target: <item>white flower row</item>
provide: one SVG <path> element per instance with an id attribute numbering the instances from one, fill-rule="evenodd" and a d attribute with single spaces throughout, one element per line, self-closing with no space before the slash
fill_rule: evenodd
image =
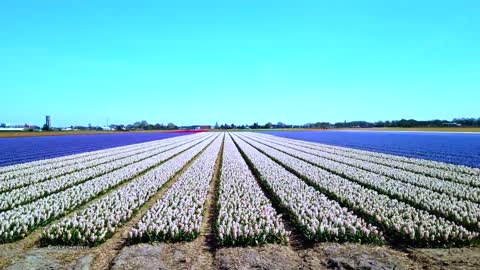
<path id="1" fill-rule="evenodd" d="M 140 173 L 193 146 L 196 143 L 188 143 L 137 163 L 132 164 L 118 170 L 106 174 L 76 186 L 67 189 L 61 192 L 53 194 L 25 205 L 0 213 L 0 243 L 5 242 L 10 242 L 24 237 L 30 232 L 38 226 L 46 224 L 55 219 L 62 216 L 94 198 L 115 186 L 132 178 Z M 206 135 L 197 135 L 191 139 L 202 138 Z"/>
<path id="2" fill-rule="evenodd" d="M 75 212 L 72 216 L 64 218 L 58 222 L 45 229 L 42 235 L 42 243 L 47 244 L 76 245 L 87 245 L 92 246 L 101 242 L 109 238 L 115 231 L 117 227 L 130 219 L 134 213 L 170 179 L 179 171 L 196 155 L 213 140 L 213 135 L 208 139 L 203 141 L 182 153 L 132 181 L 90 205 L 86 209 Z"/>
<path id="3" fill-rule="evenodd" d="M 94 157 L 92 159 L 107 155 L 112 151 L 116 151 L 129 150 L 148 146 L 153 143 L 154 144 L 160 141 L 166 141 L 174 139 L 183 139 L 188 140 L 190 136 L 195 136 L 195 134 L 187 135 L 175 137 L 154 141 L 122 146 L 99 150 L 86 152 L 70 155 L 47 159 L 38 160 L 34 161 L 6 166 L 0 167 L 0 179 L 4 179 L 2 176 L 5 174 L 17 175 L 19 176 L 32 173 L 32 171 L 35 172 L 34 168 L 44 167 L 44 166 L 51 169 L 61 167 L 65 164 L 69 165 L 78 162 L 77 159 L 88 159 L 88 157 Z"/>
<path id="4" fill-rule="evenodd" d="M 104 174 L 153 156 L 176 147 L 184 143 L 184 141 L 180 141 L 166 146 L 157 145 L 146 148 L 136 155 L 122 158 L 115 160 L 115 156 L 112 157 L 114 161 L 83 170 L 39 183 L 35 183 L 21 188 L 15 189 L 5 193 L 0 193 L 0 211 L 12 208 L 12 207 L 23 204 L 56 192 L 63 190 L 67 188 L 94 178 Z M 19 184 L 20 180 L 15 182 Z M 3 183 L 0 182 L 1 187 Z"/>
<path id="5" fill-rule="evenodd" d="M 367 242 L 377 242 L 382 241 L 383 237 L 381 233 L 373 226 L 346 209 L 341 207 L 336 201 L 331 200 L 282 167 L 260 152 L 236 136 L 234 136 L 235 141 L 259 174 L 262 180 L 268 189 L 283 208 L 287 210 L 293 218 L 295 223 L 299 226 L 306 238 L 316 241 L 344 241 Z"/>
<path id="6" fill-rule="evenodd" d="M 150 209 L 134 227 L 129 233 L 129 239 L 133 242 L 172 241 L 193 240 L 199 235 L 203 217 L 204 206 L 213 176 L 216 161 L 222 144 L 223 133 L 192 163 L 166 192 Z"/>
<path id="7" fill-rule="evenodd" d="M 218 199 L 217 203 L 218 215 L 215 225 L 217 237 L 217 242 L 221 245 L 256 245 L 266 243 L 282 243 L 288 241 L 288 235 L 281 220 L 281 215 L 278 215 L 271 203 L 263 193 L 235 145 L 228 134 L 225 138 Z"/>
<path id="8" fill-rule="evenodd" d="M 477 177 L 480 176 L 480 168 L 474 168 L 466 166 L 453 164 L 430 160 L 414 158 L 382 153 L 378 152 L 362 150 L 351 148 L 329 145 L 311 142 L 298 140 L 288 139 L 284 139 L 295 143 L 299 143 L 310 146 L 315 147 L 320 146 L 336 150 L 341 150 L 346 152 L 358 154 L 366 156 L 378 157 L 384 159 L 392 160 L 401 162 L 413 164 L 421 166 L 425 166 L 448 172 L 454 172 L 472 175 Z M 266 135 L 276 138 L 279 138 L 276 136 Z"/>
<path id="9" fill-rule="evenodd" d="M 257 140 L 261 140 L 263 144 L 279 149 L 283 150 L 293 149 L 299 152 L 303 152 L 336 162 L 338 162 L 364 170 L 379 174 L 411 184 L 454 196 L 462 199 L 466 199 L 475 202 L 480 202 L 480 188 L 476 188 L 468 185 L 437 179 L 423 175 L 374 163 L 346 157 L 328 153 L 322 151 L 311 149 L 301 146 L 294 145 L 279 141 L 265 139 L 261 139 L 263 136 L 247 136 L 250 138 L 254 138 Z"/>
<path id="10" fill-rule="evenodd" d="M 267 142 L 263 142 L 263 145 L 257 142 L 246 139 L 252 144 L 262 150 L 269 151 L 269 147 L 276 149 L 293 156 L 312 163 L 325 169 L 381 192 L 412 204 L 417 207 L 453 220 L 465 226 L 474 228 L 476 230 L 480 230 L 480 205 L 469 201 L 463 201 L 449 195 L 436 192 L 431 190 L 388 178 L 381 175 L 360 169 L 341 163 L 333 161 L 290 148 L 277 145 L 271 145 Z"/>
<path id="11" fill-rule="evenodd" d="M 82 166 L 84 170 L 85 169 L 93 169 L 89 171 L 96 171 L 104 166 L 107 162 L 125 158 L 126 160 L 130 157 L 135 157 L 135 155 L 123 153 L 119 155 L 112 154 L 112 156 L 100 159 L 97 161 L 91 161 L 62 168 L 55 169 L 51 171 L 46 171 L 42 173 L 37 173 L 4 181 L 0 181 L 0 192 L 3 192 L 19 188 L 49 180 L 57 176 L 69 179 L 70 178 L 76 179 L 76 175 L 83 175 Z M 149 151 L 155 149 L 159 146 L 163 145 L 158 143 L 157 144 L 150 146 L 143 150 L 138 151 L 136 155 L 140 155 L 146 157 L 149 155 Z M 177 144 L 180 142 L 172 143 L 166 141 L 167 145 L 163 147 L 167 147 L 173 144 Z M 181 144 L 184 141 L 180 141 Z"/>
<path id="12" fill-rule="evenodd" d="M 441 169 L 428 166 L 404 162 L 386 157 L 381 157 L 353 152 L 344 149 L 349 148 L 337 148 L 320 144 L 314 146 L 304 143 L 292 140 L 286 140 L 279 137 L 260 135 L 256 135 L 266 140 L 278 143 L 287 144 L 291 147 L 302 147 L 302 151 L 310 152 L 316 154 L 323 153 L 327 158 L 336 157 L 352 164 L 358 163 L 371 168 L 375 167 L 378 171 L 383 173 L 388 176 L 395 176 L 399 175 L 416 182 L 422 182 L 425 188 L 430 184 L 426 182 L 437 181 L 436 186 L 442 185 L 450 185 L 461 188 L 463 186 L 458 184 L 470 185 L 476 187 L 480 187 L 480 174 L 475 175 L 462 173 L 457 170 Z M 480 189 L 476 188 L 474 196 L 478 199 L 480 195 Z M 464 187 L 470 188 L 468 185 Z M 440 180 L 447 180 L 445 181 L 438 181 Z M 451 183 L 451 181 L 456 183 Z"/>
<path id="13" fill-rule="evenodd" d="M 21 175 L 23 170 L 35 167 L 46 166 L 55 166 L 56 163 L 73 162 L 77 159 L 81 159 L 90 156 L 100 155 L 106 152 L 108 152 L 114 149 L 128 149 L 135 146 L 131 145 L 127 145 L 123 146 L 105 149 L 93 151 L 85 152 L 53 158 L 33 161 L 24 163 L 16 164 L 0 167 L 0 175 L 8 173 L 17 173 Z M 150 142 L 144 142 L 146 143 L 135 144 L 139 146 L 145 144 L 152 143 Z"/>
<path id="14" fill-rule="evenodd" d="M 131 145 L 121 147 L 111 148 L 93 152 L 88 152 L 88 154 L 70 155 L 59 158 L 49 159 L 43 161 L 50 161 L 49 163 L 32 166 L 0 174 L 0 181 L 9 179 L 35 177 L 36 182 L 76 171 L 110 161 L 112 156 L 122 155 L 124 157 L 142 152 L 158 145 L 165 145 L 177 142 L 189 140 L 189 136 L 180 136 L 166 139 Z M 19 166 L 24 164 L 18 164 Z"/>
<path id="15" fill-rule="evenodd" d="M 332 154 L 339 155 L 352 158 L 384 165 L 391 167 L 409 171 L 416 173 L 434 177 L 439 179 L 452 181 L 458 183 L 471 185 L 476 187 L 480 187 L 480 174 L 474 175 L 466 173 L 462 173 L 457 170 L 447 169 L 441 169 L 429 166 L 422 165 L 411 163 L 404 162 L 383 157 L 379 157 L 352 152 L 341 149 L 337 149 L 328 147 L 324 147 L 321 145 L 313 149 L 327 152 Z"/>
<path id="16" fill-rule="evenodd" d="M 301 175 L 308 181 L 324 192 L 330 195 L 351 208 L 367 217 L 374 222 L 381 225 L 389 234 L 398 240 L 405 241 L 413 245 L 428 246 L 450 245 L 455 244 L 469 244 L 473 239 L 478 237 L 478 233 L 470 231 L 463 227 L 445 219 L 431 214 L 423 210 L 420 210 L 402 202 L 396 200 L 343 178 L 328 172 L 316 166 L 272 148 L 255 142 L 243 137 L 247 141 L 260 149 L 269 156 Z"/>
<path id="17" fill-rule="evenodd" d="M 71 159 L 67 159 L 64 161 L 58 161 L 46 164 L 34 166 L 29 167 L 24 169 L 7 172 L 0 175 L 0 181 L 22 177 L 25 177 L 32 174 L 39 175 L 43 178 L 47 179 L 58 175 L 65 174 L 72 171 L 78 170 L 76 166 L 83 166 L 87 165 L 91 162 L 98 162 L 95 164 L 100 164 L 102 160 L 111 156 L 112 155 L 127 154 L 130 152 L 137 152 L 148 145 L 139 146 L 135 145 L 132 145 L 125 149 L 123 148 L 114 148 L 98 153 L 75 158 Z"/>

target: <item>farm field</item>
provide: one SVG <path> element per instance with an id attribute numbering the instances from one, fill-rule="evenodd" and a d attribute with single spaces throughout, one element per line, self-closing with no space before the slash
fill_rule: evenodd
<path id="1" fill-rule="evenodd" d="M 377 131 L 369 131 L 364 129 L 362 130 L 326 131 L 295 131 L 291 132 L 277 131 L 263 131 L 266 133 L 286 138 L 302 140 L 358 149 L 421 159 L 425 159 L 474 167 L 480 167 L 480 133 L 456 133 L 450 132 L 400 131 L 391 130 Z"/>
<path id="2" fill-rule="evenodd" d="M 116 134 L 110 133 L 88 134 L 82 133 L 83 135 L 44 136 L 28 137 L 20 137 L 0 139 L 0 166 L 4 166 L 40 160 L 53 158 L 105 149 L 146 142 L 185 135 L 192 134 L 192 132 L 183 132 L 149 132 L 145 133 L 133 132 Z"/>
<path id="3" fill-rule="evenodd" d="M 369 131 L 392 131 L 421 132 L 448 132 L 463 133 L 467 133 L 480 132 L 480 128 L 476 127 L 377 127 L 379 128 L 374 127 L 372 128 L 342 128 L 339 130 L 346 130 Z"/>
<path id="4" fill-rule="evenodd" d="M 0 132 L 0 138 L 13 138 L 34 137 L 57 136 L 83 135 L 95 135 L 102 134 L 111 135 L 130 134 L 169 133 L 176 133 L 180 132 L 189 134 L 187 133 L 197 132 L 197 130 L 143 130 L 137 131 L 133 130 L 129 131 L 109 131 L 87 130 L 75 130 L 71 131 L 43 131 L 39 132 L 17 131 L 4 131 Z"/>
<path id="5" fill-rule="evenodd" d="M 54 150 L 64 155 L 37 155 L 34 162 L 21 157 L 27 153 L 26 147 L 16 156 L 3 155 L 5 165 L 0 167 L 0 268 L 11 269 L 322 269 L 332 268 L 357 269 L 419 269 L 423 268 L 480 269 L 480 168 L 470 165 L 477 164 L 480 151 L 474 143 L 467 152 L 458 141 L 448 147 L 440 148 L 440 138 L 418 136 L 420 142 L 415 149 L 406 143 L 411 137 L 373 144 L 381 139 L 376 135 L 368 139 L 357 133 L 346 133 L 328 144 L 313 142 L 323 140 L 303 131 L 270 134 L 254 132 L 211 132 L 165 137 L 103 149 L 84 147 L 81 154 L 68 155 L 59 143 Z M 461 165 L 437 161 L 440 155 L 465 161 Z M 398 149 L 389 151 L 391 143 L 398 143 Z M 93 145 L 101 145 L 107 141 L 94 141 Z M 353 146 L 362 139 L 363 146 Z"/>

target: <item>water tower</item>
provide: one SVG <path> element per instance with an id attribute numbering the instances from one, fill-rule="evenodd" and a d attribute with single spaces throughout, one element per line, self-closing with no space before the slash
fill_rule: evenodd
<path id="1" fill-rule="evenodd" d="M 51 117 L 47 115 L 46 118 L 46 122 L 45 123 L 47 128 L 50 129 L 51 127 Z"/>

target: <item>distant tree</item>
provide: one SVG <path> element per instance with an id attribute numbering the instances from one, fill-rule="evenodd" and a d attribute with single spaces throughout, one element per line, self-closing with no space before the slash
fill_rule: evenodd
<path id="1" fill-rule="evenodd" d="M 214 127 L 215 129 L 219 129 L 220 128 L 218 124 L 218 122 L 216 122 Z"/>
<path id="2" fill-rule="evenodd" d="M 50 129 L 47 124 L 44 124 L 42 128 L 42 131 L 49 131 Z"/>
<path id="3" fill-rule="evenodd" d="M 139 128 L 142 129 L 148 129 L 148 125 L 149 125 L 147 121 L 146 120 L 142 120 L 140 123 Z"/>
<path id="4" fill-rule="evenodd" d="M 176 125 L 172 123 L 168 123 L 167 125 L 167 129 L 171 130 L 176 129 L 177 129 L 177 126 Z"/>
<path id="5" fill-rule="evenodd" d="M 273 125 L 271 122 L 269 122 L 265 124 L 265 128 L 270 129 L 274 126 Z"/>

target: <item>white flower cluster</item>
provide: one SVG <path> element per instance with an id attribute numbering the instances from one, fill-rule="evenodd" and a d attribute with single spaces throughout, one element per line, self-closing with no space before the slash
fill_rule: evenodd
<path id="1" fill-rule="evenodd" d="M 343 147 L 310 142 L 283 138 L 281 139 L 291 143 L 309 147 L 320 150 L 329 149 L 336 151 L 341 151 L 342 155 L 349 154 L 355 155 L 354 157 L 362 156 L 369 159 L 372 158 L 377 158 L 380 160 L 400 163 L 390 163 L 392 164 L 401 164 L 400 168 L 404 167 L 414 171 L 426 174 L 431 174 L 431 176 L 461 182 L 459 183 L 470 184 L 476 186 L 480 186 L 480 168 L 474 168 L 466 166 L 452 164 L 430 160 L 412 158 L 375 152 Z M 264 135 L 275 139 L 279 139 L 279 137 L 264 134 Z"/>
<path id="2" fill-rule="evenodd" d="M 194 239 L 199 235 L 202 222 L 202 217 L 204 206 L 213 176 L 216 161 L 222 144 L 223 134 L 216 138 L 214 142 L 191 164 L 176 181 L 142 218 L 129 233 L 130 242 L 174 241 L 189 241 Z"/>
<path id="3" fill-rule="evenodd" d="M 57 192 L 107 173 L 158 154 L 178 146 L 184 143 L 183 141 L 171 144 L 169 142 L 167 146 L 162 146 L 159 144 L 144 148 L 143 150 L 135 155 L 122 158 L 122 155 L 112 155 L 111 158 L 113 161 L 90 168 L 55 178 L 42 182 L 33 184 L 22 188 L 15 189 L 5 193 L 0 193 L 0 211 L 6 210 L 18 205 L 24 204 L 34 200 L 48 195 Z"/>
<path id="4" fill-rule="evenodd" d="M 255 137 L 250 137 L 256 139 L 269 146 L 276 147 L 280 145 L 286 147 L 291 148 L 314 155 L 334 161 L 342 163 L 385 176 L 418 186 L 455 196 L 459 198 L 466 199 L 475 202 L 480 202 L 480 188 L 475 187 L 446 180 L 438 179 L 404 170 L 386 166 L 367 161 L 347 157 L 301 146 L 294 145 L 284 142 L 281 140 L 262 140 L 258 135 Z"/>
<path id="5" fill-rule="evenodd" d="M 461 245 L 470 243 L 474 239 L 479 237 L 478 233 L 469 231 L 463 227 L 452 222 L 423 211 L 367 188 L 326 171 L 297 158 L 251 140 L 245 137 L 242 138 L 271 157 L 304 177 L 309 182 L 319 189 L 333 197 L 359 213 L 366 216 L 375 223 L 381 225 L 388 235 L 400 241 L 404 241 L 413 245 L 426 246 Z"/>
<path id="6" fill-rule="evenodd" d="M 303 146 L 293 145 L 280 140 L 268 140 L 263 139 L 262 142 L 267 145 L 274 147 L 277 145 L 285 146 L 291 148 L 311 154 L 324 158 L 339 162 L 362 169 L 387 176 L 395 179 L 415 185 L 451 195 L 464 199 L 470 200 L 474 202 L 480 202 L 480 188 L 473 187 L 468 185 L 458 183 L 447 180 L 438 179 L 430 177 L 424 175 L 386 166 L 363 160 L 356 159 L 309 148 Z M 252 138 L 260 139 L 258 136 Z"/>
<path id="7" fill-rule="evenodd" d="M 416 163 L 410 163 L 391 159 L 387 157 L 380 157 L 373 155 L 367 155 L 346 150 L 339 148 L 333 148 L 330 146 L 325 146 L 320 144 L 316 147 L 305 145 L 301 143 L 295 143 L 295 145 L 302 146 L 332 154 L 380 164 L 386 166 L 416 173 L 444 180 L 449 180 L 457 183 L 469 185 L 476 187 L 480 187 L 480 174 L 475 175 L 461 172 L 461 170 L 454 170 L 450 168 L 457 165 L 452 165 L 444 169 L 423 165 Z"/>
<path id="8" fill-rule="evenodd" d="M 205 135 L 198 135 L 191 137 L 192 142 L 180 146 L 152 157 L 124 167 L 120 169 L 85 182 L 81 184 L 67 189 L 61 192 L 53 194 L 25 205 L 0 213 L 0 243 L 5 242 L 10 242 L 24 237 L 32 230 L 38 226 L 46 224 L 55 219 L 62 216 L 121 183 L 131 179 L 140 173 L 154 166 L 189 148 L 198 143 L 198 139 L 205 138 Z"/>
<path id="9" fill-rule="evenodd" d="M 263 145 L 253 141 L 249 141 L 263 150 L 269 151 L 267 147 L 271 147 L 293 156 L 312 163 L 337 174 L 385 194 L 406 202 L 411 204 L 417 207 L 453 220 L 467 227 L 476 230 L 480 230 L 480 205 L 469 201 L 463 201 L 451 196 L 399 181 L 393 180 L 387 177 L 371 172 L 360 169 L 341 163 L 326 159 L 300 151 L 290 148 L 272 144 L 267 142 Z"/>
<path id="10" fill-rule="evenodd" d="M 196 134 L 169 138 L 161 140 L 147 142 L 99 150 L 79 153 L 77 154 L 62 156 L 54 158 L 39 160 L 23 163 L 0 167 L 0 179 L 16 178 L 16 177 L 25 175 L 34 174 L 38 171 L 46 171 L 73 164 L 95 159 L 101 157 L 108 156 L 111 151 L 126 151 L 150 146 L 152 144 L 163 143 L 167 143 L 167 141 L 172 141 L 187 140 L 192 136 L 196 136 L 194 135 Z"/>
<path id="11" fill-rule="evenodd" d="M 210 137 L 146 173 L 90 205 L 86 209 L 75 212 L 72 216 L 64 218 L 58 222 L 45 229 L 42 235 L 42 244 L 81 245 L 93 246 L 109 238 L 115 231 L 117 227 L 130 219 L 134 213 L 170 179 L 179 171 L 196 155 L 212 141 L 214 136 Z"/>
<path id="12" fill-rule="evenodd" d="M 287 210 L 307 238 L 316 241 L 344 241 L 367 242 L 378 242 L 383 241 L 382 233 L 378 231 L 376 227 L 366 222 L 346 209 L 341 207 L 336 201 L 331 200 L 282 167 L 260 152 L 236 136 L 234 136 L 235 141 L 259 174 L 262 180 L 272 194 L 274 198 L 283 208 Z"/>
<path id="13" fill-rule="evenodd" d="M 38 180 L 47 179 L 64 174 L 86 168 L 106 162 L 110 156 L 116 156 L 121 154 L 125 154 L 124 157 L 137 153 L 142 152 L 142 150 L 160 144 L 165 144 L 165 142 L 161 140 L 162 141 L 156 141 L 113 148 L 92 152 L 88 154 L 83 153 L 76 157 L 78 155 L 65 156 L 65 157 L 43 160 L 41 164 L 26 167 L 22 169 L 13 170 L 5 173 L 0 173 L 0 181 L 22 177 L 34 174 Z M 22 164 L 18 164 L 24 166 L 29 163 Z M 49 161 L 48 164 L 44 162 Z"/>
<path id="14" fill-rule="evenodd" d="M 223 157 L 218 199 L 217 203 L 218 215 L 215 225 L 217 241 L 221 245 L 256 245 L 266 243 L 285 243 L 288 239 L 288 235 L 281 220 L 281 215 L 278 215 L 268 199 L 263 193 L 242 157 L 233 142 L 230 136 L 226 135 L 224 144 Z"/>

